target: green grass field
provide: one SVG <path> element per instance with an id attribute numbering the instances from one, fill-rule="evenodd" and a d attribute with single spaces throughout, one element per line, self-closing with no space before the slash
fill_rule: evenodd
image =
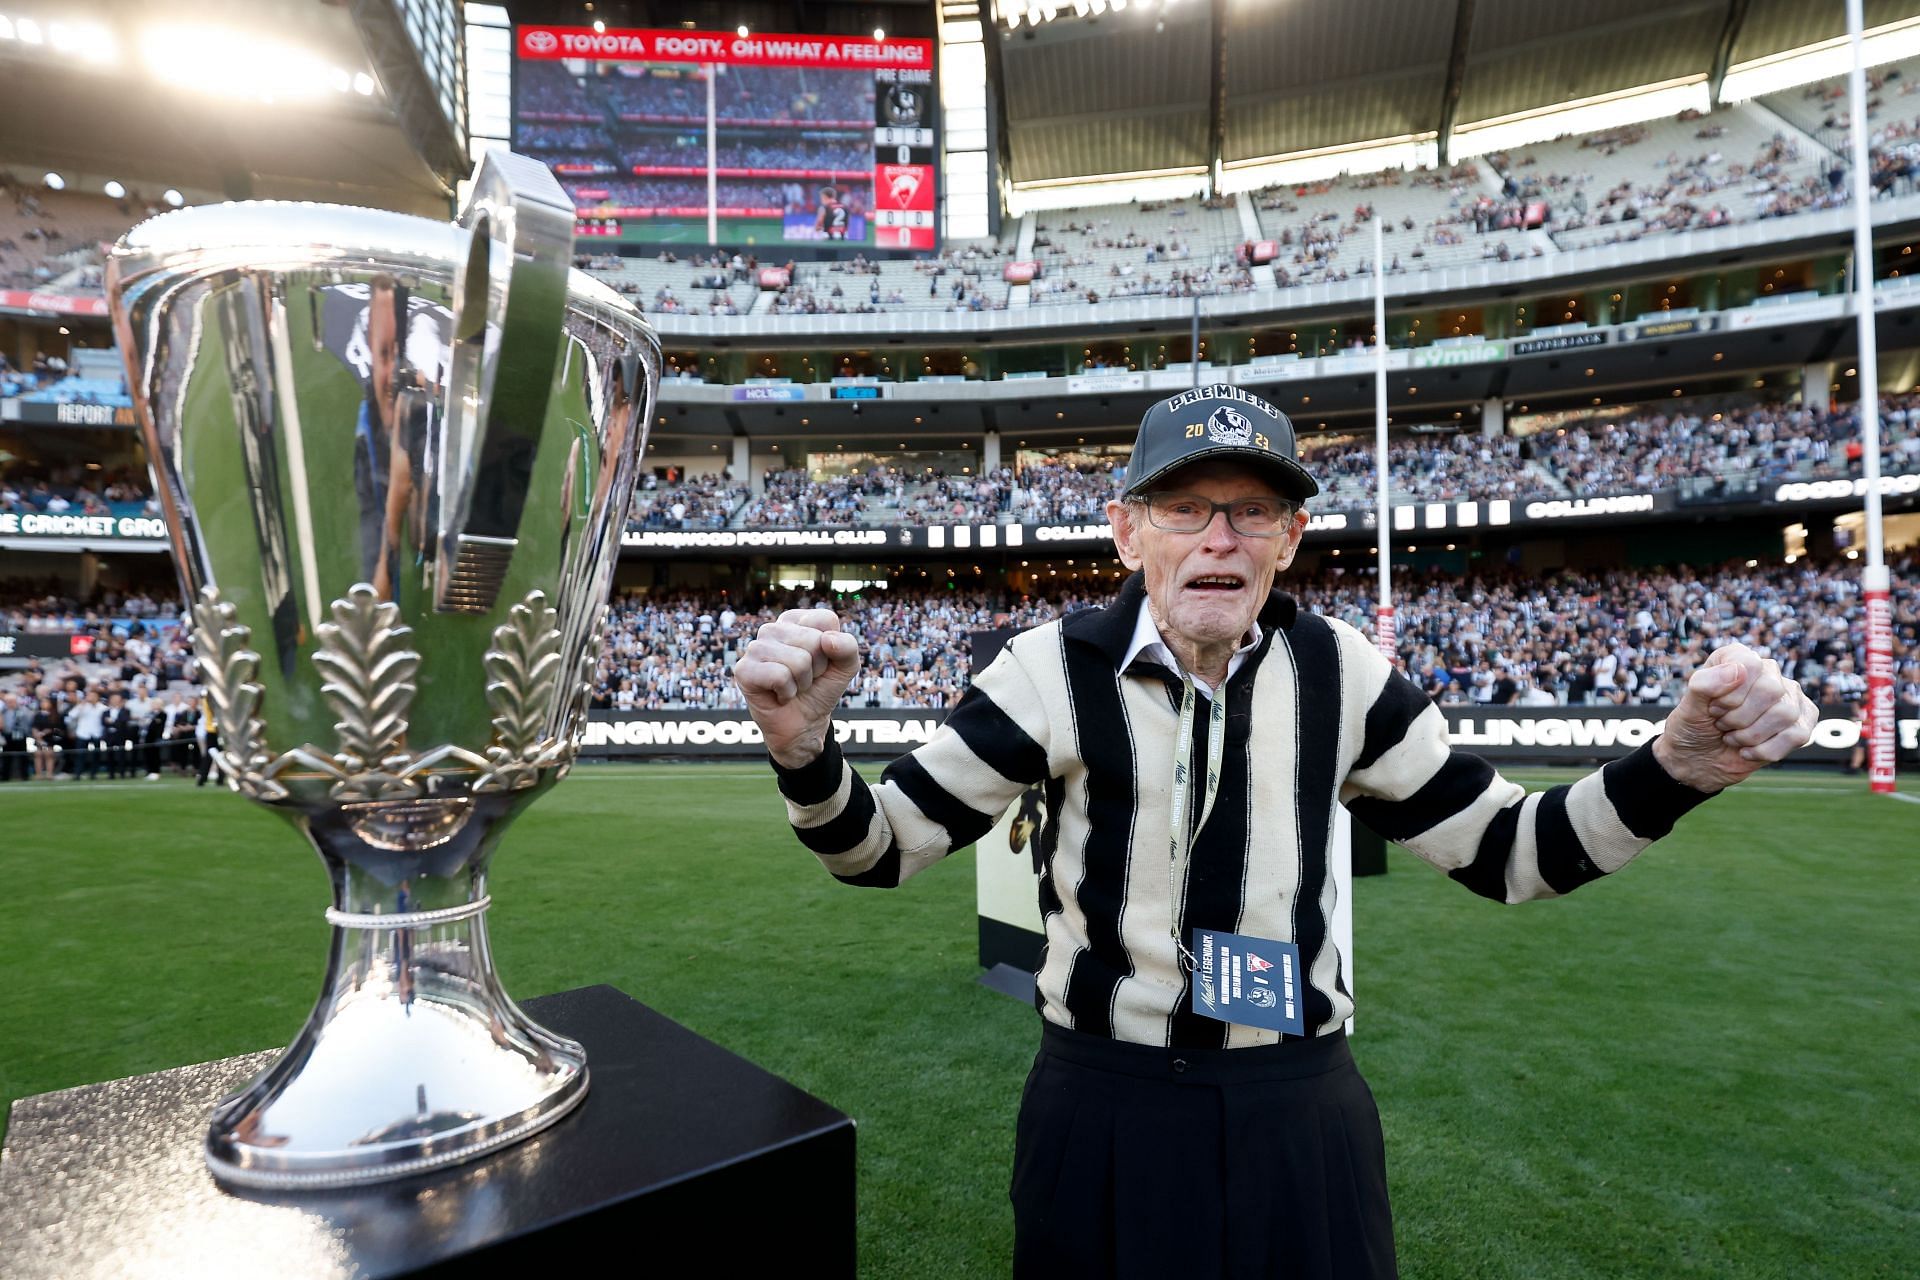
<path id="1" fill-rule="evenodd" d="M 1912 1277 L 1920 1267 L 1920 1000 L 1912 974 L 1920 884 L 1920 804 L 1867 796 L 1862 783 L 1819 775 L 1775 773 L 1703 808 L 1629 869 L 1564 901 L 1500 909 L 1397 852 L 1389 875 L 1357 883 L 1357 1054 L 1384 1113 L 1402 1273 L 1411 1280 L 1501 1277 Z M 1012 1236 L 1005 1191 L 1016 1101 L 1039 1030 L 1032 1010 L 977 984 L 971 852 L 889 894 L 840 887 L 792 839 L 764 767 L 586 767 L 520 820 L 497 861 L 492 922 L 503 978 L 516 997 L 609 982 L 859 1119 L 861 1272 L 876 1277 L 1003 1276 Z M 284 824 L 234 796 L 177 784 L 71 783 L 0 786 L 0 1094 L 20 1096 L 283 1044 L 298 1029 L 317 986 L 326 943 L 324 875 Z M 714 985 L 713 951 L 746 947 L 781 963 L 750 990 Z"/>
<path id="2" fill-rule="evenodd" d="M 707 223 L 703 217 L 697 220 L 633 219 L 624 222 L 621 235 L 613 238 L 616 242 L 673 245 L 705 246 L 709 244 Z M 787 241 L 784 235 L 784 221 L 778 218 L 720 218 L 716 220 L 718 240 L 711 243 L 752 247 L 773 248 L 811 242 Z M 872 245 L 872 223 L 867 221 L 864 239 L 841 243 Z M 593 217 L 592 210 L 585 210 L 582 217 Z M 583 244 L 590 248 L 593 242 L 587 239 Z"/>

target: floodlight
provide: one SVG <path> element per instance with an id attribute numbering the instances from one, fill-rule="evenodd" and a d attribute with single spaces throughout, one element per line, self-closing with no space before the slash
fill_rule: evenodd
<path id="1" fill-rule="evenodd" d="M 326 93 L 337 83 L 335 69 L 314 53 L 242 30 L 198 24 L 157 24 L 141 32 L 141 51 L 149 72 L 160 81 L 180 88 L 265 101 L 308 99 Z"/>
<path id="2" fill-rule="evenodd" d="M 30 18 L 19 18 L 16 23 L 16 32 L 19 39 L 23 42 L 36 45 L 44 42 L 44 35 L 37 21 Z"/>
<path id="3" fill-rule="evenodd" d="M 179 208 L 185 203 L 183 195 L 177 190 L 169 188 L 162 195 L 162 199 L 169 207 Z"/>
<path id="4" fill-rule="evenodd" d="M 56 191 L 63 190 L 66 185 L 65 179 L 59 173 L 50 171 L 44 175 L 43 181 L 48 188 Z"/>
<path id="5" fill-rule="evenodd" d="M 12 21 L 4 15 L 0 15 L 0 40 L 11 40 L 15 38 L 15 33 Z"/>
<path id="6" fill-rule="evenodd" d="M 352 83 L 354 91 L 363 96 L 371 96 L 374 92 L 376 85 L 372 77 L 365 72 L 355 73 Z"/>
<path id="7" fill-rule="evenodd" d="M 596 19 L 593 24 L 593 28 L 596 33 L 604 33 L 606 29 L 606 25 L 604 20 Z"/>
<path id="8" fill-rule="evenodd" d="M 118 180 L 109 180 L 104 184 L 103 191 L 110 198 L 117 200 L 123 198 L 126 194 L 126 188 Z"/>
<path id="9" fill-rule="evenodd" d="M 876 42 L 883 42 L 885 39 L 885 33 L 884 29 L 880 27 L 876 27 L 873 33 L 873 37 Z"/>
<path id="10" fill-rule="evenodd" d="M 736 35 L 741 38 L 747 38 L 749 34 L 749 29 L 747 25 L 742 24 L 737 27 Z"/>

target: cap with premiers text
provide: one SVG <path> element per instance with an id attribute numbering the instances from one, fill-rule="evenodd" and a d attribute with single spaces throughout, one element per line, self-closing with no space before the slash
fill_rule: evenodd
<path id="1" fill-rule="evenodd" d="M 1142 419 L 1129 465 L 1126 494 L 1142 494 L 1173 470 L 1188 463 L 1208 459 L 1234 460 L 1259 467 L 1272 476 L 1282 495 L 1300 503 L 1319 492 L 1319 486 L 1296 458 L 1296 438 L 1290 421 L 1275 406 L 1231 384 L 1214 384 L 1183 392 L 1153 406 Z"/>

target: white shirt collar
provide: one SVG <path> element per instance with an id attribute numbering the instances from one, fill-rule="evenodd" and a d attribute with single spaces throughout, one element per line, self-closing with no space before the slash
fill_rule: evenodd
<path id="1" fill-rule="evenodd" d="M 1177 675 L 1188 675 L 1165 642 L 1152 617 L 1148 600 L 1142 598 L 1133 634 L 1119 664 L 1119 670 L 1125 672 L 1138 657 L 1144 657 L 1169 669 Z M 1229 680 L 1261 641 L 1262 632 L 1257 620 L 1251 623 L 1246 638 L 1230 657 L 1227 672 Z M 1198 675 L 1193 675 L 1194 685 L 1203 697 L 1211 698 L 1212 687 Z"/>

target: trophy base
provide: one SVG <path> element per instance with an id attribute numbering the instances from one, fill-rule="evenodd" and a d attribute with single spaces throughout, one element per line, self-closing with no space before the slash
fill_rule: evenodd
<path id="1" fill-rule="evenodd" d="M 359 1186 L 418 1174 L 473 1159 L 525 1139 L 560 1120 L 584 1099 L 589 1082 L 584 1049 L 528 1020 L 496 987 L 491 999 L 452 999 L 361 990 L 317 1011 L 299 1039 L 260 1077 L 216 1106 L 204 1150 L 208 1167 L 220 1182 L 258 1190 L 300 1191 Z"/>

